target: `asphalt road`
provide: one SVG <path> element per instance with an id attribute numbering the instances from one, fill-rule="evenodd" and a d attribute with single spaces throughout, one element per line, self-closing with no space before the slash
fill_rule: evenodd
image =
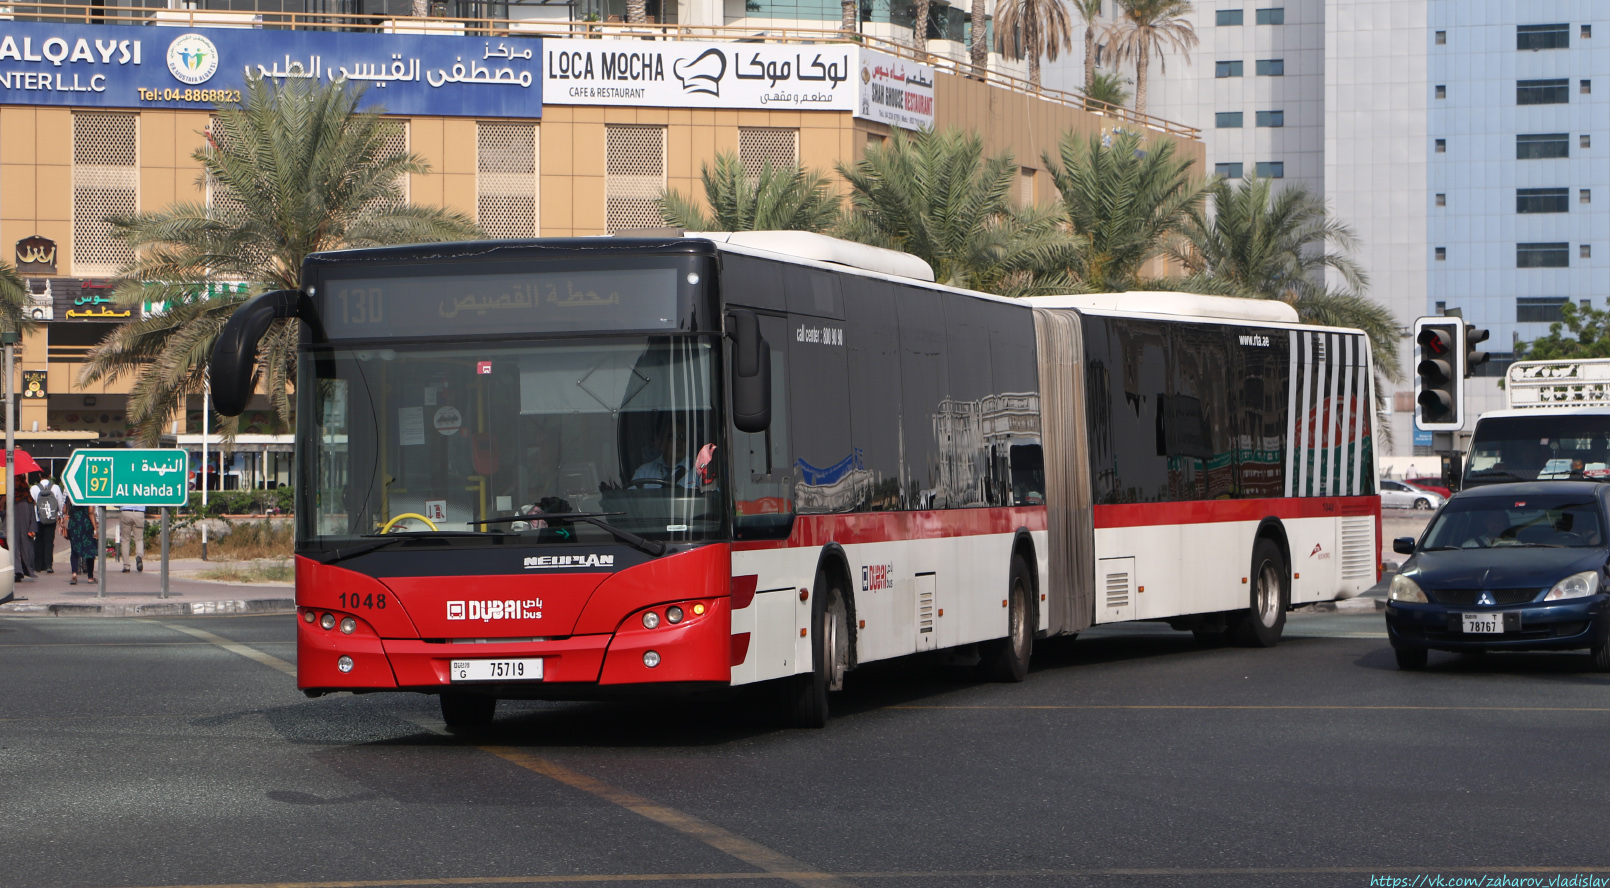
<path id="1" fill-rule="evenodd" d="M 875 886 L 1367 886 L 1391 878 L 1543 877 L 1610 870 L 1610 777 L 1606 777 L 1610 677 L 1583 672 L 1584 655 L 1434 656 L 1429 673 L 1397 672 L 1378 616 L 1294 616 L 1278 649 L 1199 648 L 1188 635 L 1148 626 L 1092 631 L 1074 642 L 1041 645 L 1030 680 L 1018 685 L 979 684 L 931 664 L 899 663 L 852 674 L 824 731 L 774 730 L 739 706 L 503 703 L 494 728 L 471 736 L 444 733 L 433 698 L 387 695 L 303 698 L 283 671 L 295 657 L 291 616 L 143 620 L 0 618 L 0 885 L 35 886 L 299 885 L 303 888 L 424 885 Z"/>

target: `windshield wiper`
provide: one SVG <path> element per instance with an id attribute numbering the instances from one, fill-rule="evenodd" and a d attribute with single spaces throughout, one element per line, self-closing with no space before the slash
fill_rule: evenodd
<path id="1" fill-rule="evenodd" d="M 425 539 L 443 537 L 486 537 L 490 531 L 422 531 L 381 534 L 363 534 L 364 538 L 380 538 L 376 542 L 344 549 L 329 550 L 328 557 L 305 556 L 326 565 L 375 551 L 397 542 L 413 539 Z"/>
<path id="2" fill-rule="evenodd" d="M 1457 551 L 1462 549 L 1464 547 L 1449 545 L 1445 545 L 1443 546 L 1427 547 L 1420 550 L 1425 552 L 1436 551 Z"/>
<path id="3" fill-rule="evenodd" d="M 554 520 L 577 521 L 595 526 L 609 533 L 618 539 L 652 556 L 663 555 L 667 546 L 661 541 L 649 540 L 599 519 L 627 514 L 623 512 L 533 512 L 528 514 L 487 519 L 469 522 L 471 524 L 485 524 L 537 520 Z"/>
<path id="4" fill-rule="evenodd" d="M 1493 469 L 1485 469 L 1469 473 L 1469 477 L 1476 478 L 1490 476 L 1503 476 L 1515 479 L 1517 481 L 1523 481 L 1530 480 L 1507 470 Z"/>

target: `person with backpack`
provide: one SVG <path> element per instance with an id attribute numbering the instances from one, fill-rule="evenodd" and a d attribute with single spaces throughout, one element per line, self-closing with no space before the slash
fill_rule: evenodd
<path id="1" fill-rule="evenodd" d="M 58 523 L 65 509 L 65 500 L 60 488 L 47 476 L 31 487 L 30 492 L 34 496 L 38 531 L 36 538 L 33 564 L 36 571 L 53 573 L 55 535 Z"/>

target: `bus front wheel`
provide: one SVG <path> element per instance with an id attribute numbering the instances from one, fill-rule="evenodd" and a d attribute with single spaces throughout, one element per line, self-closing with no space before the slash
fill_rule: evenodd
<path id="1" fill-rule="evenodd" d="M 445 724 L 450 728 L 471 728 L 484 727 L 492 722 L 495 712 L 497 701 L 495 697 L 485 695 L 460 692 L 445 692 L 440 695 L 441 710 Z"/>
<path id="2" fill-rule="evenodd" d="M 1286 606 L 1289 599 L 1289 575 L 1279 548 L 1273 540 L 1259 537 L 1253 549 L 1252 568 L 1249 578 L 1250 593 L 1248 610 L 1240 617 L 1232 634 L 1240 644 L 1251 647 L 1273 647 L 1278 643 L 1286 620 Z"/>
<path id="3" fill-rule="evenodd" d="M 1019 682 L 1025 680 L 1032 654 L 1033 640 L 1031 589 L 1028 570 L 1021 557 L 1014 556 L 1011 563 L 1008 604 L 1008 633 L 1006 637 L 982 644 L 978 675 L 985 680 L 1003 682 Z"/>
<path id="4" fill-rule="evenodd" d="M 819 571 L 816 576 L 812 597 L 810 625 L 808 629 L 812 662 L 810 671 L 792 676 L 782 681 L 784 721 L 788 726 L 800 728 L 821 728 L 826 725 L 829 713 L 828 692 L 841 689 L 844 674 L 848 665 L 848 635 L 847 610 L 842 589 L 828 573 Z"/>

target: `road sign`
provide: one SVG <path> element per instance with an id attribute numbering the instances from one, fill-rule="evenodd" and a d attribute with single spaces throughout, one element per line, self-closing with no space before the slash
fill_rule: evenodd
<path id="1" fill-rule="evenodd" d="M 84 506 L 125 505 L 164 506 L 185 506 L 188 498 L 188 453 L 178 449 L 83 449 L 73 451 L 63 477 L 73 504 Z"/>

